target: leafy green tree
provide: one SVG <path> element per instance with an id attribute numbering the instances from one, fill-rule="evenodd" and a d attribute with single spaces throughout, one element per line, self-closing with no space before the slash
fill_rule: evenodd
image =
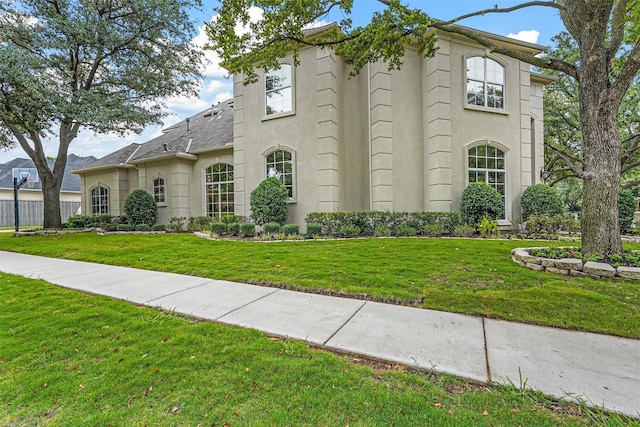
<path id="1" fill-rule="evenodd" d="M 543 69 L 552 69 L 573 77 L 578 83 L 578 93 L 583 169 L 580 175 L 584 182 L 582 229 L 582 251 L 587 256 L 593 253 L 610 254 L 623 252 L 618 220 L 617 202 L 621 176 L 622 141 L 617 124 L 617 114 L 623 99 L 640 68 L 639 12 L 640 0 L 602 0 L 591 2 L 582 0 L 530 1 L 507 8 L 496 7 L 475 12 L 447 21 L 430 17 L 422 10 L 405 6 L 398 0 L 378 0 L 387 7 L 373 15 L 370 23 L 364 27 L 353 27 L 348 17 L 353 6 L 353 0 L 276 1 L 272 0 L 222 0 L 216 10 L 220 16 L 207 27 L 212 46 L 218 53 L 231 73 L 243 73 L 246 82 L 256 82 L 255 68 L 269 69 L 278 68 L 278 59 L 290 54 L 296 64 L 300 49 L 309 46 L 333 47 L 356 72 L 370 62 L 384 60 L 392 70 L 400 68 L 407 44 L 415 43 L 424 56 L 433 56 L 436 45 L 437 30 L 462 35 L 499 54 L 515 58 Z M 466 18 L 493 13 L 505 13 L 533 6 L 553 8 L 559 15 L 578 48 L 575 61 L 550 56 L 538 57 L 498 44 L 480 32 L 454 24 Z M 340 28 L 332 27 L 316 38 L 306 37 L 305 29 L 333 10 L 345 16 Z M 260 7 L 265 12 L 260 20 L 250 22 L 250 7 Z M 235 32 L 238 24 L 248 25 L 249 32 Z"/>
<path id="2" fill-rule="evenodd" d="M 276 177 L 269 177 L 261 182 L 256 189 L 251 192 L 250 198 L 251 218 L 259 225 L 270 223 L 276 223 L 281 226 L 286 222 L 287 216 L 287 207 L 288 191 L 280 179 Z"/>
<path id="3" fill-rule="evenodd" d="M 146 125 L 158 122 L 163 115 L 161 99 L 176 95 L 195 95 L 201 70 L 201 54 L 190 42 L 195 34 L 195 27 L 189 20 L 187 9 L 200 6 L 200 0 L 155 1 L 151 0 L 112 1 L 108 0 L 18 0 L 0 2 L 0 146 L 19 144 L 34 162 L 41 180 L 44 202 L 44 228 L 61 227 L 59 194 L 70 145 L 82 128 L 97 133 L 114 133 L 141 132 Z M 48 167 L 43 147 L 43 139 L 55 136 L 58 140 L 58 149 L 53 167 Z"/>

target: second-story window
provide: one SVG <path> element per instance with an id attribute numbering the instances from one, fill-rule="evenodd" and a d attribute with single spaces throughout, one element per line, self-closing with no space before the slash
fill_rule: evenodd
<path id="1" fill-rule="evenodd" d="M 499 109 L 504 109 L 505 68 L 500 64 L 494 60 L 486 57 L 475 56 L 466 59 L 467 77 L 467 104 Z"/>
<path id="2" fill-rule="evenodd" d="M 267 116 L 290 112 L 293 110 L 292 74 L 292 65 L 288 64 L 281 64 L 280 68 L 276 70 L 272 70 L 265 74 L 265 104 L 266 108 L 265 113 Z"/>

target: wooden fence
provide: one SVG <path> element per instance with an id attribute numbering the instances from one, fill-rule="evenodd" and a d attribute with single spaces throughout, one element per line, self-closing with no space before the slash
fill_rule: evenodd
<path id="1" fill-rule="evenodd" d="M 19 200 L 19 223 L 21 227 L 26 226 L 42 226 L 44 213 L 43 205 L 43 201 L 25 201 Z M 15 207 L 13 200 L 0 200 L 0 227 L 10 227 L 15 226 Z M 74 215 L 80 206 L 80 202 L 70 202 L 65 201 L 60 202 L 62 222 L 66 222 L 69 217 Z"/>

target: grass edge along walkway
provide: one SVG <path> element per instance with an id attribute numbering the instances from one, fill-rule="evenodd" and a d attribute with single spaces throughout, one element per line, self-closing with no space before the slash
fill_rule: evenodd
<path id="1" fill-rule="evenodd" d="M 463 239 L 442 238 L 368 239 L 280 242 L 264 243 L 256 242 L 210 241 L 185 234 L 143 235 L 98 235 L 93 232 L 55 236 L 15 237 L 0 234 L 0 249 L 32 254 L 184 274 L 210 278 L 273 286 L 288 289 L 357 297 L 364 295 L 378 301 L 418 305 L 425 308 L 633 338 L 640 338 L 640 281 L 567 277 L 532 271 L 515 264 L 510 258 L 510 250 L 516 247 L 562 244 L 557 242 Z M 628 246 L 640 249 L 640 244 Z"/>
<path id="2" fill-rule="evenodd" d="M 126 420 L 127 425 L 346 425 L 355 426 L 378 425 L 632 425 L 634 420 L 548 399 L 541 394 L 518 387 L 491 386 L 477 387 L 450 376 L 411 371 L 401 365 L 384 366 L 382 370 L 350 363 L 347 358 L 312 349 L 304 343 L 266 336 L 256 331 L 220 325 L 111 299 L 59 288 L 41 281 L 0 273 L 0 387 L 0 425 L 68 425 L 82 423 L 93 425 L 119 424 Z"/>

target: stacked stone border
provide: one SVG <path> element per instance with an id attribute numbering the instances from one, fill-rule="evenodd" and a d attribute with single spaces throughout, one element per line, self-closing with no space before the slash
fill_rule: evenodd
<path id="1" fill-rule="evenodd" d="M 551 259 L 534 256 L 530 254 L 530 250 L 544 248 L 514 248 L 511 253 L 512 260 L 520 265 L 533 270 L 540 271 L 544 271 L 555 274 L 574 276 L 582 276 L 598 278 L 611 277 L 640 280 L 640 268 L 623 266 L 615 267 L 609 264 L 591 261 L 583 262 L 583 260 L 574 258 L 556 259 Z"/>

